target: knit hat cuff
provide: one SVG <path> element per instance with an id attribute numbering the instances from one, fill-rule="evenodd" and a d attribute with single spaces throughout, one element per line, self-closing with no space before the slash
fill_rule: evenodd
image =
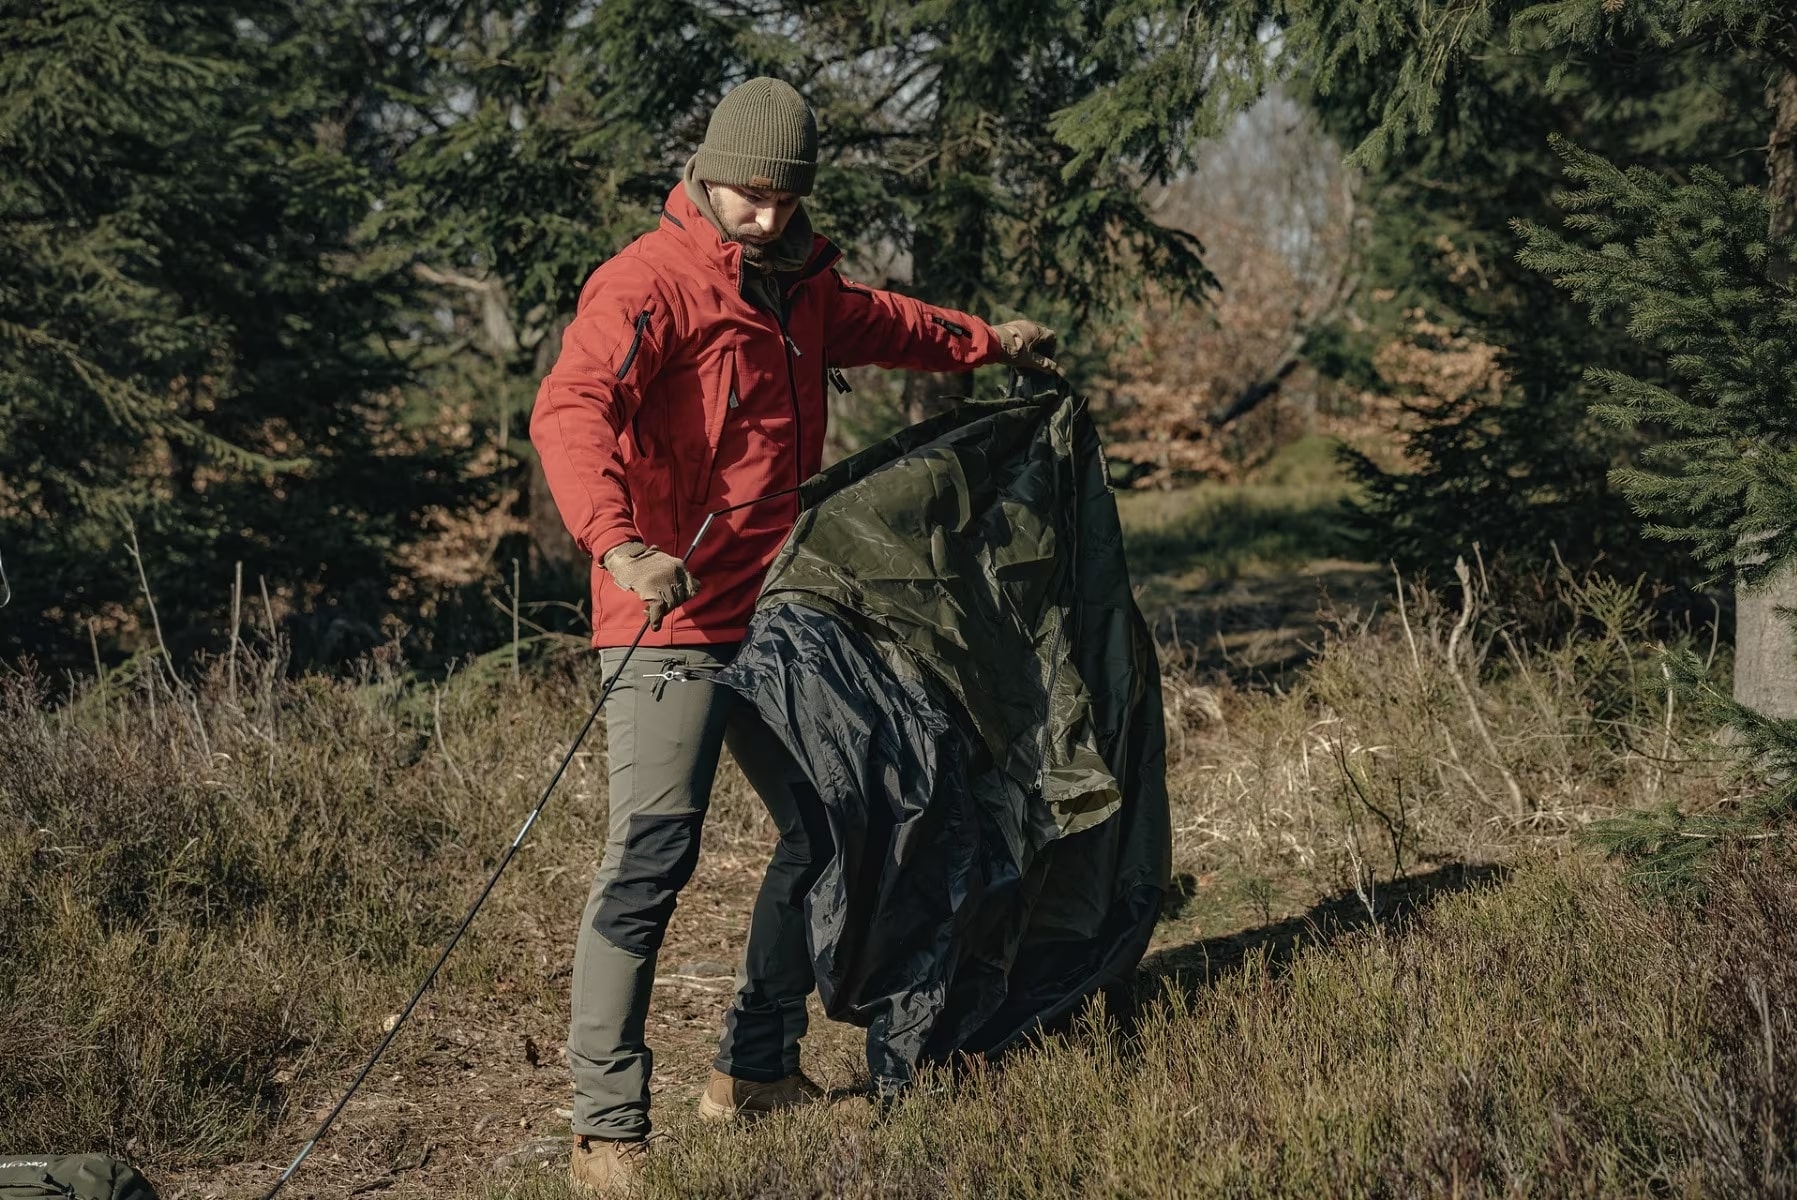
<path id="1" fill-rule="evenodd" d="M 699 180 L 737 187 L 788 192 L 808 196 L 812 190 L 816 172 L 815 162 L 722 150 L 709 145 L 701 145 L 695 154 L 694 173 Z"/>

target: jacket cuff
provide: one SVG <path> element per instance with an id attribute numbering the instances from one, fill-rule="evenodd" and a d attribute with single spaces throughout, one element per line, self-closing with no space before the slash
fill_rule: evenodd
<path id="1" fill-rule="evenodd" d="M 611 517 L 603 517 L 594 520 L 577 540 L 595 562 L 601 562 L 609 551 L 627 542 L 643 540 L 632 524 L 619 521 Z"/>
<path id="2" fill-rule="evenodd" d="M 1004 362 L 1004 351 L 1001 340 L 990 324 L 982 319 L 975 318 L 971 327 L 974 345 L 974 352 L 977 358 L 976 366 L 992 365 Z"/>

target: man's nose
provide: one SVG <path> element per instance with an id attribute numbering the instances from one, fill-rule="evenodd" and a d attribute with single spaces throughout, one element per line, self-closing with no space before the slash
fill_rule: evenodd
<path id="1" fill-rule="evenodd" d="M 777 217 L 776 210 L 772 207 L 758 208 L 755 215 L 756 224 L 763 234 L 772 235 L 775 231 L 777 223 Z"/>

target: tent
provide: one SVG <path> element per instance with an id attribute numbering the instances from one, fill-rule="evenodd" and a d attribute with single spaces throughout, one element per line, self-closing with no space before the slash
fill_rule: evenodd
<path id="1" fill-rule="evenodd" d="M 741 651 L 719 680 L 752 702 L 806 772 L 828 811 L 835 856 L 807 898 L 810 942 L 821 999 L 831 1017 L 869 1027 L 869 1064 L 880 1084 L 903 1083 L 917 1066 L 964 1052 L 994 1054 L 1105 986 L 1130 978 L 1148 943 L 1169 878 L 1169 829 L 1159 675 L 1153 642 L 1132 597 L 1118 516 L 1095 427 L 1082 401 L 1059 397 L 966 404 L 837 464 L 803 486 L 801 518 L 769 573 Z"/>

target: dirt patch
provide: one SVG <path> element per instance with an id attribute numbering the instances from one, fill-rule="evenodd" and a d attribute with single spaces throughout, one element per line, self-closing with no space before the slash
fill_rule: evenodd
<path id="1" fill-rule="evenodd" d="M 426 997 L 390 1054 L 398 1067 L 384 1060 L 281 1195 L 296 1200 L 325 1200 L 362 1195 L 402 1198 L 455 1196 L 487 1177 L 537 1164 L 560 1172 L 567 1155 L 571 1085 L 563 1056 L 575 931 L 580 911 L 576 903 L 565 912 L 537 912 L 528 924 L 557 933 L 521 936 L 509 950 L 518 967 L 480 995 L 447 988 Z M 710 1069 L 752 903 L 773 840 L 717 839 L 705 848 L 693 880 L 681 896 L 661 956 L 647 1039 L 656 1056 L 651 1088 L 656 1114 L 663 1120 L 694 1105 Z M 165 1200 L 246 1200 L 264 1195 L 353 1078 L 353 1070 L 284 1123 L 262 1159 L 208 1169 L 152 1173 Z M 814 998 L 812 1031 L 806 1042 L 806 1069 L 828 1085 L 846 1085 L 860 1060 L 861 1031 L 825 1020 Z M 564 863 L 519 860 L 513 870 L 565 868 L 578 878 L 590 874 L 590 859 L 570 853 Z M 478 921 L 464 946 L 484 936 Z"/>
<path id="2" fill-rule="evenodd" d="M 1284 686 L 1318 651 L 1332 622 L 1370 615 L 1390 592 L 1391 578 L 1374 565 L 1338 559 L 1319 559 L 1278 573 L 1257 571 L 1224 579 L 1159 576 L 1138 600 L 1163 650 L 1203 676 L 1227 677 L 1239 687 Z"/>

